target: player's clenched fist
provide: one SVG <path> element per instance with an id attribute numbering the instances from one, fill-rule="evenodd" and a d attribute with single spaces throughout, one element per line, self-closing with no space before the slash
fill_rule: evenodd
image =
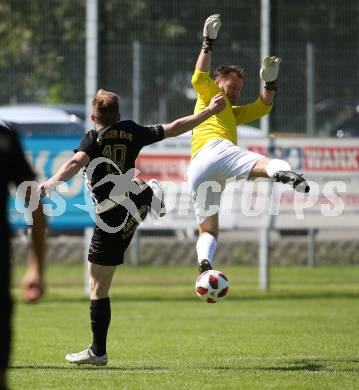
<path id="1" fill-rule="evenodd" d="M 281 60 L 280 58 L 274 56 L 270 57 L 269 58 L 268 56 L 264 58 L 262 62 L 262 66 L 260 70 L 260 78 L 266 82 L 272 82 L 276 80 L 278 76 L 279 67 Z"/>
<path id="2" fill-rule="evenodd" d="M 38 300 L 42 296 L 44 291 L 44 287 L 41 272 L 37 269 L 33 267 L 29 267 L 22 281 L 22 300 L 27 303 L 32 303 Z"/>
<path id="3" fill-rule="evenodd" d="M 50 180 L 49 180 L 40 184 L 38 188 L 38 194 L 39 194 L 41 198 L 47 196 L 49 196 L 50 197 L 52 192 L 54 191 L 56 187 L 56 182 L 55 184 Z"/>
<path id="4" fill-rule="evenodd" d="M 217 38 L 217 34 L 221 26 L 220 14 L 215 14 L 208 17 L 205 22 L 203 30 L 203 36 L 204 38 L 208 38 L 214 40 Z"/>
<path id="5" fill-rule="evenodd" d="M 212 113 L 217 114 L 224 110 L 226 104 L 223 96 L 220 93 L 214 96 L 213 96 L 209 105 L 209 109 L 210 109 Z"/>

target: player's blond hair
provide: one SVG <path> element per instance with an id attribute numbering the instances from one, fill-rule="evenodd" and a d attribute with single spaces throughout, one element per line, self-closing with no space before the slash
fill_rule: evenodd
<path id="1" fill-rule="evenodd" d="M 117 94 L 113 92 L 101 89 L 97 91 L 97 92 L 92 102 L 93 113 L 96 118 L 96 122 L 102 125 L 107 126 L 117 122 L 119 113 L 120 98 Z"/>

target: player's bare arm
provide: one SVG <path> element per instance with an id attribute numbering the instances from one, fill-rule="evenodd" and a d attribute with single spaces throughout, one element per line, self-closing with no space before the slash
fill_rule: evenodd
<path id="1" fill-rule="evenodd" d="M 208 17 L 205 22 L 203 30 L 203 39 L 204 37 L 202 48 L 197 61 L 196 66 L 197 69 L 203 72 L 209 72 L 211 65 L 211 53 L 213 46 L 215 40 L 216 40 L 221 25 L 220 14 L 215 14 Z"/>
<path id="2" fill-rule="evenodd" d="M 260 77 L 265 83 L 264 87 L 261 92 L 260 97 L 261 101 L 266 105 L 272 105 L 276 89 L 276 82 L 278 75 L 279 68 L 281 60 L 280 58 L 273 56 L 271 57 L 265 57 L 262 62 L 262 66 L 260 72 Z"/>
<path id="3" fill-rule="evenodd" d="M 55 174 L 48 180 L 40 184 L 39 191 L 42 197 L 53 190 L 58 182 L 65 181 L 69 180 L 75 176 L 80 170 L 82 168 L 89 164 L 90 160 L 89 156 L 85 152 L 79 151 L 70 159 L 63 164 Z"/>
<path id="4" fill-rule="evenodd" d="M 216 94 L 211 100 L 210 104 L 203 110 L 195 114 L 180 118 L 168 124 L 163 124 L 164 134 L 164 138 L 173 137 L 177 136 L 191 130 L 210 117 L 223 111 L 226 105 L 224 98 L 221 94 Z"/>
<path id="5" fill-rule="evenodd" d="M 22 280 L 21 287 L 22 285 L 22 298 L 24 302 L 31 303 L 37 301 L 42 296 L 44 291 L 43 272 L 45 257 L 45 241 L 46 221 L 44 216 L 42 203 L 40 201 L 38 206 L 32 213 L 33 225 L 31 231 L 31 241 L 30 252 L 28 260 L 26 272 Z M 33 187 L 28 187 L 25 195 L 25 202 L 29 203 L 32 195 Z"/>

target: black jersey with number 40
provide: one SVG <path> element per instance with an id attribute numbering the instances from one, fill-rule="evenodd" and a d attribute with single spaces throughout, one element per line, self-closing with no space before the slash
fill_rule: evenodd
<path id="1" fill-rule="evenodd" d="M 85 176 L 90 179 L 88 183 L 89 188 L 96 203 L 99 203 L 108 198 L 114 187 L 114 183 L 111 179 L 111 175 L 115 175 L 124 174 L 135 167 L 135 161 L 140 151 L 144 146 L 149 145 L 162 140 L 164 136 L 164 131 L 162 125 L 144 126 L 139 125 L 132 121 L 120 121 L 108 127 L 98 130 L 91 130 L 81 139 L 79 147 L 74 152 L 83 151 L 90 157 L 90 164 L 93 169 L 89 170 L 89 165 L 85 169 Z M 108 176 L 109 180 L 100 186 L 95 187 L 96 183 Z M 103 160 L 94 160 L 102 157 L 111 160 L 112 164 Z"/>

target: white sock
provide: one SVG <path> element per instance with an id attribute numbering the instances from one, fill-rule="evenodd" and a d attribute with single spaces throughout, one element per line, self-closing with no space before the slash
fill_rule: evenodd
<path id="1" fill-rule="evenodd" d="M 216 251 L 217 243 L 217 239 L 216 241 L 215 237 L 210 234 L 205 232 L 206 233 L 202 233 L 198 239 L 196 247 L 198 259 L 198 263 L 205 259 L 209 260 L 209 261 L 212 265 L 213 258 Z"/>
<path id="2" fill-rule="evenodd" d="M 273 159 L 271 160 L 270 160 L 266 167 L 266 171 L 269 178 L 270 176 L 270 178 L 274 176 L 276 172 L 281 171 L 290 171 L 291 169 L 289 163 L 283 160 L 277 159 Z"/>

